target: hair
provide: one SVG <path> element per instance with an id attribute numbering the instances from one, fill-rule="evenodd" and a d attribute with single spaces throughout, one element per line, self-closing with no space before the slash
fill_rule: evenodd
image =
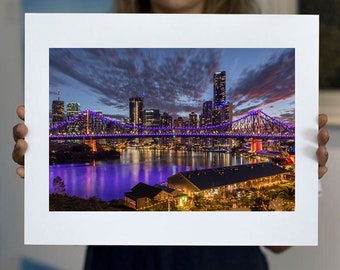
<path id="1" fill-rule="evenodd" d="M 204 11 L 203 13 L 210 14 L 241 14 L 260 13 L 260 9 L 256 1 L 252 0 L 206 0 Z M 150 0 L 116 0 L 116 12 L 121 13 L 152 13 L 151 8 Z"/>

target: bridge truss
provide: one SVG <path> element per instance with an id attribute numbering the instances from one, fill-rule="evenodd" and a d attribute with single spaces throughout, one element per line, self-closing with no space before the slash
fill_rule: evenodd
<path id="1" fill-rule="evenodd" d="M 97 113 L 90 110 L 86 110 L 75 116 L 65 121 L 50 127 L 49 132 L 50 140 L 97 139 L 122 138 L 176 137 L 219 138 L 248 138 L 271 139 L 279 139 L 283 140 L 295 138 L 295 127 L 285 123 L 266 114 L 260 110 L 253 111 L 239 119 L 213 126 L 193 127 L 155 127 L 137 126 L 127 123 L 122 123 Z"/>

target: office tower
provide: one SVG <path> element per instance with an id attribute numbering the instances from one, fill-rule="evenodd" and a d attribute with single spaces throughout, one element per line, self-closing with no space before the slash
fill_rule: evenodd
<path id="1" fill-rule="evenodd" d="M 218 107 L 214 108 L 212 115 L 212 124 L 215 125 L 216 125 L 232 121 L 233 116 L 232 105 L 233 104 L 228 101 L 223 104 L 220 104 Z"/>
<path id="2" fill-rule="evenodd" d="M 58 90 L 58 100 L 53 100 L 52 103 L 52 125 L 55 125 L 64 121 L 65 120 L 65 116 L 64 101 L 60 100 L 60 90 Z"/>
<path id="3" fill-rule="evenodd" d="M 215 108 L 214 107 L 212 114 L 212 125 L 217 125 L 221 123 L 221 108 L 219 107 Z"/>
<path id="4" fill-rule="evenodd" d="M 66 106 L 66 111 L 67 119 L 69 119 L 76 115 L 77 115 L 81 112 L 80 108 L 80 104 L 76 102 L 68 102 Z"/>
<path id="5" fill-rule="evenodd" d="M 229 122 L 233 120 L 233 110 L 232 103 L 228 101 L 225 102 L 225 103 L 221 105 L 221 123 L 224 123 Z"/>
<path id="6" fill-rule="evenodd" d="M 213 106 L 213 102 L 211 101 L 207 101 L 203 103 L 203 111 L 200 117 L 200 126 L 205 126 L 212 125 L 212 118 Z"/>
<path id="7" fill-rule="evenodd" d="M 129 99 L 129 108 L 130 124 L 141 126 L 143 123 L 143 98 L 139 97 L 133 97 Z"/>
<path id="8" fill-rule="evenodd" d="M 178 118 L 174 120 L 174 127 L 183 127 L 184 125 L 184 119 L 182 117 L 178 117 Z"/>
<path id="9" fill-rule="evenodd" d="M 222 104 L 224 104 L 226 100 L 226 72 L 224 71 L 220 71 L 222 72 L 218 72 L 214 73 L 213 79 L 214 89 L 214 108 L 216 108 Z"/>
<path id="10" fill-rule="evenodd" d="M 198 122 L 198 118 L 196 113 L 192 112 L 189 115 L 189 127 L 192 127 L 197 128 Z"/>
<path id="11" fill-rule="evenodd" d="M 143 113 L 143 124 L 144 126 L 153 127 L 159 127 L 161 123 L 161 118 L 159 110 L 153 109 L 145 109 Z"/>
<path id="12" fill-rule="evenodd" d="M 172 127 L 172 115 L 171 117 L 168 113 L 164 112 L 161 116 L 161 127 Z"/>

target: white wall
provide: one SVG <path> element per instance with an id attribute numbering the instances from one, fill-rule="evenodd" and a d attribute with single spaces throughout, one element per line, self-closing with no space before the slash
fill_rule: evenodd
<path id="1" fill-rule="evenodd" d="M 82 269 L 85 247 L 47 246 L 23 246 L 24 237 L 23 228 L 24 221 L 23 202 L 23 181 L 15 175 L 16 165 L 10 160 L 13 143 L 11 137 L 13 125 L 18 121 L 15 114 L 16 105 L 23 103 L 23 83 L 21 53 L 23 48 L 21 37 L 19 17 L 19 0 L 0 0 L 0 269 L 19 269 L 20 258 L 25 257 L 32 258 L 61 269 Z M 330 156 L 329 167 L 330 171 L 323 180 L 323 194 L 320 200 L 320 226 L 319 233 L 320 243 L 319 247 L 303 247 L 293 248 L 284 254 L 278 255 L 269 254 L 268 257 L 272 270 L 285 270 L 289 269 L 310 270 L 318 270 L 322 269 L 333 270 L 339 269 L 340 261 L 340 235 L 337 230 L 340 226 L 340 200 L 339 196 L 340 184 L 338 180 L 340 173 L 340 146 L 339 142 L 340 134 L 340 127 L 331 129 L 331 140 L 329 144 Z M 282 5 L 283 0 L 267 0 L 267 9 L 271 5 L 276 8 Z M 327 100 L 333 100 L 331 96 L 324 96 L 321 111 L 327 108 Z M 293 5 L 288 2 L 287 8 L 291 9 Z"/>
<path id="2" fill-rule="evenodd" d="M 23 87 L 22 64 L 21 54 L 23 47 L 21 36 L 19 20 L 19 0 L 0 0 L 0 270 L 12 270 L 19 269 L 21 257 L 32 258 L 61 269 L 82 269 L 84 253 L 85 247 L 37 246 L 23 246 L 24 235 L 23 186 L 23 180 L 19 179 L 15 174 L 16 165 L 11 160 L 11 153 L 13 145 L 12 136 L 12 127 L 17 121 L 15 110 L 17 105 L 23 103 Z"/>

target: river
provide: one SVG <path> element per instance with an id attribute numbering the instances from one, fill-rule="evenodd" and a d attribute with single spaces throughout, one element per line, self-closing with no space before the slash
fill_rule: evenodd
<path id="1" fill-rule="evenodd" d="M 226 153 L 164 150 L 138 149 L 130 148 L 122 151 L 119 159 L 103 162 L 103 161 L 84 164 L 74 164 L 50 165 L 49 179 L 50 193 L 54 193 L 53 180 L 55 177 L 60 176 L 64 182 L 66 194 L 83 198 L 96 197 L 106 201 L 115 200 L 124 198 L 124 193 L 128 191 L 139 182 L 143 182 L 150 185 L 166 182 L 168 177 L 182 171 L 236 165 L 246 164 L 250 162 L 249 158 L 244 158 Z"/>

